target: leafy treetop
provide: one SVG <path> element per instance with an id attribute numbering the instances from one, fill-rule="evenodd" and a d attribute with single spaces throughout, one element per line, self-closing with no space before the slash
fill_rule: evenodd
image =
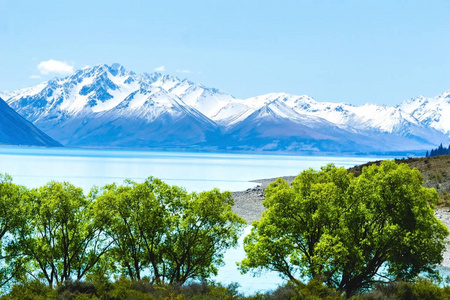
<path id="1" fill-rule="evenodd" d="M 267 269 L 276 271 L 297 284 L 306 279 L 318 279 L 350 296 L 363 289 L 371 287 L 375 282 L 401 279 L 408 280 L 423 272 L 432 275 L 436 274 L 434 265 L 441 262 L 448 230 L 434 215 L 434 207 L 439 199 L 436 191 L 422 186 L 423 180 L 417 169 L 411 169 L 405 164 L 399 165 L 392 161 L 383 161 L 380 166 L 374 165 L 364 168 L 360 177 L 355 177 L 344 169 L 329 165 L 317 171 L 311 169 L 304 171 L 292 182 L 292 187 L 280 178 L 266 189 L 266 199 L 263 203 L 267 209 L 260 221 L 254 221 L 251 233 L 244 240 L 246 258 L 239 264 L 242 271 Z"/>

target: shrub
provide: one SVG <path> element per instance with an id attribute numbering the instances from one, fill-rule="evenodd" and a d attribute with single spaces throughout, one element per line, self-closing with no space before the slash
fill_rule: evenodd
<path id="1" fill-rule="evenodd" d="M 52 300 L 56 298 L 56 291 L 50 287 L 43 283 L 37 280 L 32 280 L 34 281 L 29 281 L 13 285 L 12 289 L 11 289 L 10 293 L 0 298 L 3 300 Z"/>

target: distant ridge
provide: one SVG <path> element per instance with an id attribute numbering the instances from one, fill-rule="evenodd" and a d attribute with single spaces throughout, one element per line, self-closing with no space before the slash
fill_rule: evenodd
<path id="1" fill-rule="evenodd" d="M 0 144 L 15 145 L 39 146 L 58 147 L 62 145 L 57 142 L 41 131 L 10 108 L 4 100 L 0 98 Z"/>
<path id="2" fill-rule="evenodd" d="M 450 143 L 450 124 L 444 116 L 450 115 L 449 91 L 435 98 L 421 97 L 407 101 L 395 107 L 371 104 L 356 106 L 343 103 L 319 102 L 306 95 L 298 96 L 281 93 L 275 93 L 244 99 L 238 99 L 215 88 L 208 88 L 185 79 L 159 73 L 139 74 L 129 71 L 119 64 L 85 67 L 66 78 L 51 80 L 32 87 L 7 93 L 7 103 L 21 115 L 64 145 L 71 146 L 215 151 L 232 151 L 353 154 L 388 153 L 421 153 L 442 143 Z"/>

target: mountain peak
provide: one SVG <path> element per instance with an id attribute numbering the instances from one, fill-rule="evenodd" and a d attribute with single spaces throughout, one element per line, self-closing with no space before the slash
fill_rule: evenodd
<path id="1" fill-rule="evenodd" d="M 111 69 L 118 70 L 124 67 L 120 64 L 118 63 L 113 63 L 110 68 Z"/>
<path id="2" fill-rule="evenodd" d="M 448 101 L 446 102 L 450 103 L 450 90 L 447 90 L 447 91 L 437 96 L 438 99 L 446 99 L 443 101 Z"/>
<path id="3" fill-rule="evenodd" d="M 126 69 L 121 65 L 117 63 L 113 63 L 109 69 L 111 74 L 114 76 L 120 75 L 122 76 L 127 73 Z"/>

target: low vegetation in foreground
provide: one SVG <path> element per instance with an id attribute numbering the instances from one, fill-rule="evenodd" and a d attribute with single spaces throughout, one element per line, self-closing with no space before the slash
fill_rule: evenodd
<path id="1" fill-rule="evenodd" d="M 265 269 L 274 270 L 288 280 L 287 284 L 270 293 L 242 296 L 237 291 L 237 285 L 223 286 L 208 280 L 221 264 L 224 251 L 236 245 L 245 221 L 231 211 L 233 200 L 229 192 L 212 191 L 188 194 L 185 190 L 151 177 L 142 183 L 127 181 L 122 185 L 113 184 L 91 190 L 88 195 L 70 183 L 51 182 L 39 188 L 31 189 L 16 185 L 6 174 L 0 179 L 0 271 L 1 299 L 349 299 L 450 299 L 450 288 L 442 286 L 435 266 L 441 262 L 448 230 L 434 215 L 434 207 L 439 203 L 439 196 L 435 189 L 426 188 L 421 174 L 407 165 L 385 161 L 350 172 L 330 164 L 318 171 L 310 169 L 302 172 L 290 185 L 280 178 L 268 186 L 263 204 L 267 209 L 260 220 L 253 223 L 251 233 L 244 239 L 245 259 L 238 265 L 242 272 L 258 272 Z"/>
<path id="2" fill-rule="evenodd" d="M 52 288 L 38 280 L 29 281 L 15 285 L 9 293 L 0 297 L 3 300 L 51 300 L 55 299 L 68 300 L 83 300 L 87 299 L 98 300 L 139 300 L 167 299 L 186 300 L 278 300 L 298 299 L 307 300 L 344 300 L 348 298 L 335 290 L 325 286 L 318 280 L 312 280 L 307 284 L 296 284 L 289 282 L 273 291 L 247 296 L 240 294 L 237 290 L 239 284 L 233 284 L 226 286 L 212 282 L 203 282 L 189 283 L 181 286 L 175 284 L 155 285 L 146 280 L 131 280 L 123 277 L 113 282 L 105 280 L 79 281 L 67 281 L 56 288 Z M 434 281 L 420 279 L 412 282 L 397 281 L 385 284 L 378 284 L 371 290 L 351 297 L 352 300 L 386 300 L 390 299 L 401 300 L 445 300 L 450 299 L 450 287 L 442 287 Z"/>

